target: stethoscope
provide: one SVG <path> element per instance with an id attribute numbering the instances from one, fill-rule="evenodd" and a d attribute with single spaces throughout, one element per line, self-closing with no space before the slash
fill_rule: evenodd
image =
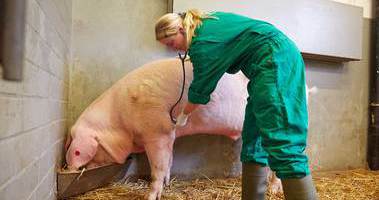
<path id="1" fill-rule="evenodd" d="M 183 56 L 179 51 L 178 54 L 178 55 L 181 61 L 183 74 L 183 80 L 181 93 L 179 98 L 176 103 L 172 106 L 170 112 L 170 116 L 172 123 L 176 124 L 176 119 L 173 118 L 173 114 L 172 113 L 174 109 L 181 100 L 183 96 L 185 84 L 185 60 L 187 56 L 187 52 L 186 50 Z"/>

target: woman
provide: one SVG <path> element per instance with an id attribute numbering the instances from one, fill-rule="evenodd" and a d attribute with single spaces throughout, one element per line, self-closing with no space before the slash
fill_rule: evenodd
<path id="1" fill-rule="evenodd" d="M 189 115 L 200 104 L 207 104 L 210 100 L 210 95 L 214 90 L 218 82 L 224 73 L 235 73 L 241 70 L 250 80 L 247 87 L 249 95 L 243 127 L 242 140 L 241 160 L 243 164 L 242 175 L 242 199 L 263 199 L 266 188 L 267 166 L 271 168 L 282 181 L 284 191 L 286 199 L 316 199 L 317 197 L 310 173 L 307 157 L 304 153 L 306 142 L 308 126 L 308 121 L 306 101 L 304 64 L 301 54 L 293 42 L 271 24 L 230 13 L 216 12 L 207 14 L 197 10 L 189 10 L 185 13 L 181 14 L 170 13 L 163 16 L 157 21 L 155 29 L 156 39 L 165 45 L 175 50 L 188 51 L 193 67 L 193 79 L 188 92 L 188 102 L 178 118 L 177 126 L 184 126 Z"/>

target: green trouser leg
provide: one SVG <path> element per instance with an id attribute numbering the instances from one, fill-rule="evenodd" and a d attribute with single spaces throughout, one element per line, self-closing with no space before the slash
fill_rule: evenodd
<path id="1" fill-rule="evenodd" d="M 309 175 L 302 178 L 284 179 L 282 179 L 282 183 L 284 192 L 285 199 L 288 200 L 316 200 L 317 198 L 317 194 L 314 186 L 313 183 L 311 175 Z"/>
<path id="2" fill-rule="evenodd" d="M 268 167 L 264 167 L 260 165 L 253 163 L 242 163 L 242 200 L 264 200 L 267 185 L 267 181 Z"/>
<path id="3" fill-rule="evenodd" d="M 278 177 L 283 179 L 290 178 L 298 178 L 303 177 L 309 174 L 308 158 L 304 152 L 306 147 L 308 127 L 308 116 L 306 100 L 304 63 L 301 54 L 291 41 L 283 37 L 273 39 L 269 44 L 259 49 L 250 67 L 254 73 L 248 84 L 248 88 L 249 98 L 245 113 L 245 119 L 242 138 L 243 142 L 241 160 L 247 162 L 253 162 L 265 165 L 268 164 Z"/>

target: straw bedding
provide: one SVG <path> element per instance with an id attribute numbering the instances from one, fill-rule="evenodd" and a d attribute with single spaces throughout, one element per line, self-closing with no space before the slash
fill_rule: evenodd
<path id="1" fill-rule="evenodd" d="M 379 200 L 379 171 L 370 171 L 362 169 L 328 172 L 314 172 L 313 177 L 320 200 Z M 241 197 L 241 183 L 240 178 L 214 179 L 210 179 L 204 176 L 204 179 L 200 179 L 189 181 L 182 181 L 172 178 L 170 186 L 165 187 L 162 197 L 163 200 L 208 200 L 212 199 L 221 200 L 239 200 Z M 135 200 L 140 200 L 144 199 L 144 195 L 148 193 L 148 182 L 141 180 L 136 181 L 127 181 L 122 184 L 118 183 L 102 188 L 97 189 L 76 197 L 70 198 L 70 200 L 116 200 L 120 199 Z M 266 195 L 268 200 L 277 200 L 284 199 L 282 194 L 272 194 L 269 190 Z"/>

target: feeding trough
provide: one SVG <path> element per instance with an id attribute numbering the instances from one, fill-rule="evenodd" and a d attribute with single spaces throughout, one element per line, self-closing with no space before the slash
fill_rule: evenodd
<path id="1" fill-rule="evenodd" d="M 112 164 L 81 171 L 77 171 L 59 170 L 57 173 L 57 188 L 58 198 L 62 199 L 77 195 L 106 185 L 112 182 L 120 181 L 125 175 L 130 165 L 132 159 L 129 157 L 124 164 Z"/>

